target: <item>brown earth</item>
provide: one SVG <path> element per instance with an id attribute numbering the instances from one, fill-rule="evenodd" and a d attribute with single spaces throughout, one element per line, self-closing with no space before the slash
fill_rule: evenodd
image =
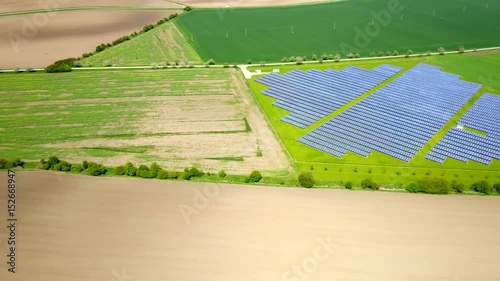
<path id="1" fill-rule="evenodd" d="M 0 40 L 0 68 L 33 67 L 44 67 L 57 60 L 72 57 L 78 57 L 85 53 L 94 51 L 96 46 L 102 43 L 109 43 L 116 39 L 142 29 L 144 25 L 155 23 L 160 19 L 180 11 L 66 11 L 60 12 L 45 13 L 0 17 L 0 37 L 6 40 Z"/>
<path id="2" fill-rule="evenodd" d="M 179 8 L 179 5 L 168 1 L 160 0 L 103 0 L 99 1 L 91 0 L 29 0 L 22 1 L 16 0 L 2 0 L 0 7 L 0 13 L 2 12 L 25 11 L 30 10 L 53 9 L 73 7 L 97 7 L 101 6 L 106 7 L 112 6 L 121 7 L 156 8 Z"/>
<path id="3" fill-rule="evenodd" d="M 500 198 L 476 196 L 438 196 L 395 193 L 260 187 L 116 178 L 96 178 L 47 172 L 29 172 L 17 171 L 16 219 L 16 275 L 7 272 L 7 208 L 3 203 L 0 219 L 5 226 L 0 228 L 0 280 L 19 281 L 47 280 L 58 281 L 153 281 L 164 280 L 187 281 L 295 281 L 299 280 L 320 281 L 495 281 L 500 280 L 498 265 L 500 250 L 498 239 L 500 232 Z M 0 201 L 7 204 L 7 188 L 1 188 Z M 6 187 L 7 171 L 1 171 L 0 182 Z M 299 271 L 304 278 L 299 278 L 291 270 Z"/>
<path id="4" fill-rule="evenodd" d="M 324 0 L 254 0 L 250 1 L 236 0 L 215 0 L 217 1 L 209 0 L 183 0 L 179 2 L 187 6 L 199 7 L 213 7 L 217 8 L 230 7 L 238 7 L 269 6 L 290 5 L 297 4 L 314 3 L 331 2 L 344 1 L 342 0 L 336 0 L 332 1 Z"/>

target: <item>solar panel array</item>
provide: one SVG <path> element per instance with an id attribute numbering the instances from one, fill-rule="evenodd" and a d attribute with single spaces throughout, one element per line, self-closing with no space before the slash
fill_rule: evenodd
<path id="1" fill-rule="evenodd" d="M 384 64 L 372 70 L 368 70 L 353 66 L 349 66 L 339 71 L 329 69 L 324 71 L 312 70 L 308 71 L 294 70 L 283 75 L 272 73 L 255 80 L 259 82 L 271 87 L 261 92 L 278 100 L 272 104 L 291 112 L 280 120 L 301 128 L 306 128 L 332 112 L 386 80 L 402 70 L 401 68 Z"/>
<path id="2" fill-rule="evenodd" d="M 484 93 L 480 98 L 466 113 L 458 122 L 459 126 L 464 126 L 486 132 L 486 136 L 456 127 L 451 129 L 426 156 L 425 158 L 442 164 L 447 157 L 450 157 L 466 163 L 471 160 L 487 165 L 489 165 L 493 159 L 500 159 L 500 96 Z"/>
<path id="3" fill-rule="evenodd" d="M 305 144 L 338 157 L 342 157 L 349 151 L 366 157 L 374 150 L 408 162 L 430 139 L 479 89 L 482 85 L 460 80 L 459 76 L 443 72 L 438 67 L 425 64 L 419 64 L 371 95 L 297 140 Z"/>

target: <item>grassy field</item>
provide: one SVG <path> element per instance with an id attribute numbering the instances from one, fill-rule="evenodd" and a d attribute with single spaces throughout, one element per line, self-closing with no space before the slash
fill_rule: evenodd
<path id="1" fill-rule="evenodd" d="M 286 111 L 271 105 L 274 99 L 259 93 L 267 86 L 254 81 L 255 76 L 249 83 L 262 107 L 293 158 L 296 160 L 297 172 L 306 171 L 311 171 L 320 184 L 336 185 L 343 181 L 351 181 L 358 183 L 365 178 L 371 177 L 378 182 L 398 186 L 405 185 L 427 175 L 433 176 L 444 177 L 450 180 L 456 179 L 468 185 L 479 180 L 487 180 L 492 183 L 500 181 L 500 161 L 496 160 L 489 166 L 473 162 L 466 164 L 453 159 L 447 159 L 443 166 L 423 158 L 427 153 L 451 127 L 455 126 L 456 122 L 483 92 L 488 92 L 500 94 L 500 75 L 497 70 L 500 63 L 500 54 L 478 56 L 458 55 L 424 57 L 396 59 L 381 61 L 347 62 L 304 65 L 298 68 L 305 70 L 310 69 L 343 68 L 350 64 L 370 69 L 374 68 L 383 62 L 409 69 L 420 62 L 424 62 L 441 66 L 444 71 L 462 75 L 462 79 L 483 84 L 481 89 L 425 146 L 409 163 L 404 162 L 375 151 L 370 157 L 365 158 L 349 152 L 342 160 L 299 143 L 295 140 L 332 117 L 337 115 L 351 105 L 372 93 L 387 83 L 387 82 L 372 90 L 353 102 L 334 112 L 314 125 L 304 130 L 280 121 L 279 118 L 287 114 Z M 295 65 L 275 67 L 257 67 L 265 71 L 270 71 L 274 68 L 280 68 L 281 74 L 298 67 Z M 403 73 L 400 74 L 387 81 L 391 81 Z"/>
<path id="2" fill-rule="evenodd" d="M 151 63 L 170 62 L 184 62 L 199 63 L 202 61 L 196 52 L 183 36 L 172 22 L 167 22 L 149 32 L 142 34 L 134 39 L 113 47 L 86 59 L 82 60 L 83 64 L 90 62 L 94 66 L 102 66 L 107 59 L 116 66 L 150 65 Z"/>
<path id="3" fill-rule="evenodd" d="M 198 9 L 180 16 L 176 23 L 186 38 L 193 38 L 192 44 L 204 60 L 212 58 L 218 63 L 246 62 L 250 58 L 255 63 L 262 61 L 273 62 L 278 61 L 285 56 L 307 56 L 339 53 L 344 56 L 350 52 L 358 52 L 363 56 L 368 56 L 372 52 L 398 50 L 401 54 L 410 49 L 416 52 L 436 51 L 442 46 L 449 50 L 455 50 L 460 44 L 470 49 L 474 48 L 500 46 L 500 37 L 492 35 L 500 33 L 500 21 L 497 15 L 500 13 L 500 1 L 478 0 L 479 1 L 451 0 L 436 1 L 428 0 L 413 1 L 409 0 L 353 0 L 340 2 L 298 6 L 253 8 Z M 389 13 L 390 19 L 374 17 L 372 13 Z M 397 2 L 396 8 L 388 9 L 388 3 Z"/>
<path id="4" fill-rule="evenodd" d="M 248 100 L 253 97 L 239 73 L 233 69 L 203 69 L 154 70 L 144 71 L 126 70 L 116 71 L 75 71 L 70 73 L 54 74 L 38 73 L 0 74 L 0 158 L 34 161 L 54 155 L 74 163 L 86 160 L 99 162 L 109 166 L 117 166 L 129 161 L 139 164 L 147 164 L 155 161 L 166 168 L 182 169 L 193 164 L 207 171 L 218 171 L 223 168 L 229 173 L 246 174 L 254 169 L 275 171 L 287 169 L 290 165 L 266 124 L 263 113 L 256 114 L 259 107 Z"/>

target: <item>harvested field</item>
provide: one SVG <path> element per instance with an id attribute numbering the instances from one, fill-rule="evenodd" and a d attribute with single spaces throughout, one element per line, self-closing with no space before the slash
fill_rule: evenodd
<path id="1" fill-rule="evenodd" d="M 94 51 L 96 46 L 102 43 L 108 43 L 123 36 L 142 29 L 144 25 L 153 23 L 178 11 L 67 11 L 63 12 L 44 13 L 38 14 L 0 17 L 0 37 L 7 39 L 0 41 L 0 68 L 33 67 L 44 67 L 57 60 L 72 57 L 78 57 L 85 53 Z"/>
<path id="2" fill-rule="evenodd" d="M 203 0 L 184 0 L 179 3 L 195 7 L 221 8 L 222 7 L 243 7 L 266 6 L 272 6 L 289 5 L 311 3 L 332 2 L 343 1 L 341 0 L 333 0 L 335 1 L 321 0 L 255 0 L 251 1 L 233 0 L 223 0 L 219 1 Z"/>
<path id="3" fill-rule="evenodd" d="M 179 5 L 163 0 L 149 0 L 145 1 L 139 0 L 105 0 L 101 1 L 85 0 L 52 0 L 30 1 L 7 0 L 3 0 L 0 9 L 0 13 L 4 12 L 23 11 L 31 10 L 52 9 L 75 7 L 126 7 L 149 8 L 178 8 Z"/>
<path id="4" fill-rule="evenodd" d="M 168 69 L 170 70 L 77 72 L 61 74 L 6 74 L 0 76 L 0 105 L 3 109 L 0 115 L 0 158 L 19 158 L 34 160 L 55 155 L 75 163 L 90 160 L 113 166 L 123 165 L 127 161 L 144 164 L 156 161 L 163 167 L 180 169 L 192 165 L 199 165 L 202 169 L 216 171 L 223 169 L 235 173 L 246 173 L 252 170 L 270 171 L 285 170 L 289 168 L 288 162 L 278 142 L 268 127 L 263 115 L 255 103 L 251 101 L 252 96 L 240 74 L 235 69 Z M 236 158 L 242 161 L 230 161 Z"/>
<path id="5" fill-rule="evenodd" d="M 277 281 L 300 280 L 291 272 L 294 267 L 307 274 L 309 281 L 335 281 L 354 280 L 373 281 L 408 280 L 417 281 L 470 280 L 495 281 L 500 279 L 498 268 L 500 245 L 497 241 L 500 233 L 500 198 L 473 196 L 433 196 L 395 193 L 357 192 L 342 190 L 318 190 L 274 188 L 115 178 L 98 178 L 41 172 L 17 172 L 18 219 L 17 244 L 18 269 L 15 275 L 7 273 L 6 256 L 2 255 L 0 279 L 18 281 L 46 280 L 61 281 L 99 281 L 120 280 L 155 281 L 161 280 L 248 281 Z M 7 228 L 0 229 L 0 252 L 7 253 Z M 213 194 L 206 205 L 193 204 L 196 194 Z M 196 214 L 182 216 L 181 208 L 196 208 Z M 7 188 L 0 190 L 0 201 L 7 202 Z M 6 172 L 1 172 L 0 182 L 7 182 Z M 5 221 L 7 212 L 0 212 L 0 220 Z M 314 259 L 317 248 L 322 260 Z"/>

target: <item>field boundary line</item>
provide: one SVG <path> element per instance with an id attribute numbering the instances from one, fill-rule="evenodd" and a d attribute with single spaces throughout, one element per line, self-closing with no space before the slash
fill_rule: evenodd
<path id="1" fill-rule="evenodd" d="M 180 67 L 172 68 L 174 67 L 159 68 L 151 65 L 133 66 L 88 67 L 73 67 L 72 70 L 114 70 L 137 69 L 137 70 L 144 69 L 153 69 L 157 70 L 166 69 L 178 69 L 201 68 L 206 68 L 207 64 L 197 64 L 189 67 Z M 397 56 L 391 56 L 371 57 L 363 58 L 341 59 L 337 62 L 359 61 L 381 60 L 401 58 L 405 58 L 407 55 L 399 55 Z M 236 66 L 242 70 L 243 74 L 247 73 L 251 75 L 249 79 L 256 75 L 263 75 L 268 73 L 258 73 L 252 72 L 247 69 L 249 67 L 259 67 L 259 65 L 249 64 L 236 64 Z M 466 50 L 463 53 L 469 53 L 496 50 L 500 50 L 500 46 L 496 47 L 491 47 L 478 49 Z M 260 67 L 273 66 L 296 65 L 296 62 L 280 62 L 278 63 L 267 63 Z M 441 55 L 437 52 L 433 53 L 425 54 L 417 54 L 409 55 L 408 57 L 432 56 Z M 219 64 L 211 65 L 208 68 L 228 68 L 227 66 Z M 300 65 L 319 64 L 319 61 L 306 61 Z M 0 69 L 0 72 L 16 72 L 16 69 Z M 444 54 L 458 54 L 458 51 L 448 51 Z M 322 63 L 327 63 L 336 62 L 335 60 L 323 60 Z M 34 71 L 41 71 L 46 70 L 43 68 L 35 68 Z M 27 71 L 29 68 L 18 68 L 22 71 Z"/>
<path id="2" fill-rule="evenodd" d="M 75 11 L 98 10 L 128 10 L 147 11 L 178 10 L 182 10 L 182 8 L 153 7 L 144 7 L 122 6 L 85 6 L 81 7 L 69 7 L 49 9 L 41 9 L 20 11 L 16 11 L 6 12 L 0 13 L 0 17 L 12 16 L 21 15 L 31 14 L 46 13 L 56 12 Z"/>

